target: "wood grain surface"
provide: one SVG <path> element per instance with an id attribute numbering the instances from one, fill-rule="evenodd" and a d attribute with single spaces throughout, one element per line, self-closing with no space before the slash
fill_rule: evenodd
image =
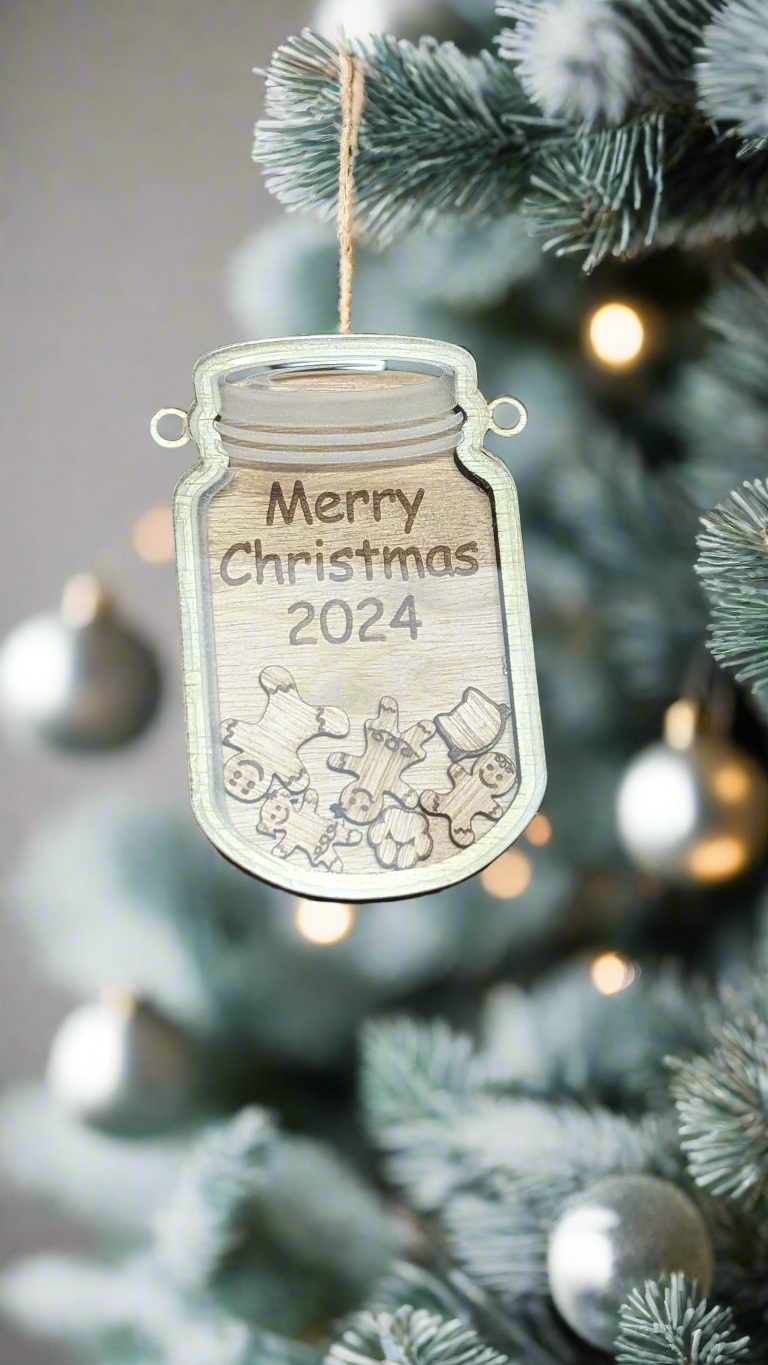
<path id="1" fill-rule="evenodd" d="M 225 852 L 265 879 L 309 895 L 345 900 L 408 896 L 449 883 L 494 859 L 528 821 L 543 792 L 543 764 L 522 558 L 499 531 L 518 510 L 498 497 L 512 481 L 489 454 L 488 482 L 466 466 L 455 435 L 447 449 L 425 455 L 418 441 L 385 437 L 386 456 L 365 451 L 364 432 L 340 462 L 331 451 L 283 454 L 259 428 L 218 453 L 204 495 L 198 470 L 193 497 L 177 494 L 177 533 L 194 521 L 196 553 L 194 602 L 180 573 L 181 618 L 190 607 L 203 669 L 184 669 L 194 728 L 206 737 L 204 755 L 189 735 L 195 799 L 195 766 L 206 768 L 203 826 Z M 509 596 L 526 606 L 509 630 Z"/>

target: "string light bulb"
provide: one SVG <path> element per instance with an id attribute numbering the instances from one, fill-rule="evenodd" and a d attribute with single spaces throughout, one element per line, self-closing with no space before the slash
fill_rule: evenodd
<path id="1" fill-rule="evenodd" d="M 637 965 L 613 951 L 598 956 L 591 965 L 590 975 L 593 986 L 602 995 L 609 996 L 620 993 L 633 983 L 639 971 Z"/>
<path id="2" fill-rule="evenodd" d="M 174 540 L 172 510 L 169 506 L 157 506 L 149 509 L 137 519 L 133 529 L 133 547 L 139 558 L 150 564 L 159 564 L 170 562 L 174 556 Z"/>
<path id="3" fill-rule="evenodd" d="M 695 880 L 701 882 L 719 882 L 737 876 L 745 870 L 750 860 L 750 847 L 746 841 L 736 835 L 724 835 L 699 841 L 691 850 L 688 861 L 689 870 Z"/>
<path id="4" fill-rule="evenodd" d="M 480 879 L 482 886 L 489 895 L 499 899 L 513 899 L 523 894 L 529 886 L 532 876 L 532 866 L 527 856 L 517 848 L 510 848 L 481 872 Z"/>
<path id="5" fill-rule="evenodd" d="M 300 934 L 310 942 L 320 945 L 329 945 L 339 942 L 349 934 L 353 927 L 355 919 L 355 911 L 351 905 L 337 902 L 323 902 L 306 899 L 297 901 L 295 916 L 295 924 Z"/>
<path id="6" fill-rule="evenodd" d="M 630 305 L 618 302 L 610 302 L 598 307 L 590 317 L 588 328 L 589 345 L 594 356 L 601 364 L 610 369 L 618 370 L 630 368 L 638 361 L 646 346 L 646 329 L 640 314 Z"/>
<path id="7" fill-rule="evenodd" d="M 553 828 L 551 822 L 547 816 L 539 812 L 532 819 L 525 832 L 526 840 L 535 847 L 542 847 L 549 843 L 553 834 Z"/>

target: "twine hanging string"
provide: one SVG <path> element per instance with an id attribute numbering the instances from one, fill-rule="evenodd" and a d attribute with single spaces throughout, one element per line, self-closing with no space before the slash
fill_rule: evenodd
<path id="1" fill-rule="evenodd" d="M 337 233 L 339 245 L 339 331 L 344 334 L 350 332 L 352 289 L 354 262 L 353 236 L 354 228 L 354 164 L 365 98 L 363 62 L 350 51 L 344 28 L 340 25 L 337 34 L 339 53 L 341 120 L 339 157 L 339 175 Z"/>

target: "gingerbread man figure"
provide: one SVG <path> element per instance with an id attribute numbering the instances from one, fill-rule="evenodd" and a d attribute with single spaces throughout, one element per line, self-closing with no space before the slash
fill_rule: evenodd
<path id="1" fill-rule="evenodd" d="M 444 816 L 448 819 L 450 838 L 457 846 L 466 847 L 474 843 L 476 837 L 471 824 L 476 816 L 481 815 L 490 820 L 499 820 L 504 810 L 495 798 L 509 792 L 518 782 L 517 768 L 514 762 L 500 751 L 479 756 L 469 771 L 459 763 L 452 764 L 447 771 L 453 785 L 452 790 L 443 793 L 427 790 L 421 793 L 420 802 L 422 809 L 432 815 Z"/>
<path id="2" fill-rule="evenodd" d="M 298 849 L 304 852 L 313 866 L 321 865 L 335 873 L 343 872 L 343 863 L 333 848 L 335 844 L 349 845 L 360 844 L 362 837 L 360 831 L 347 829 L 341 819 L 330 820 L 317 812 L 318 794 L 314 789 L 307 789 L 300 807 L 293 805 L 287 789 L 281 788 L 271 792 L 264 801 L 259 814 L 258 830 L 279 840 L 273 850 L 273 856 L 288 858 Z"/>
<path id="3" fill-rule="evenodd" d="M 403 770 L 426 757 L 423 745 L 435 732 L 434 723 L 423 719 L 401 735 L 399 728 L 399 710 L 396 700 L 386 696 L 381 699 L 377 716 L 364 724 L 365 749 L 361 756 L 336 751 L 327 758 L 329 768 L 354 775 L 357 780 L 345 787 L 333 812 L 357 824 L 370 825 L 376 820 L 383 808 L 385 794 L 389 794 L 408 809 L 418 807 L 419 795 L 402 777 Z"/>
<path id="4" fill-rule="evenodd" d="M 275 776 L 291 793 L 305 791 L 309 783 L 309 776 L 298 754 L 302 745 L 321 734 L 342 737 L 349 733 L 349 719 L 344 711 L 335 707 L 312 706 L 301 698 L 292 675 L 283 667 L 269 666 L 262 670 L 258 681 L 267 695 L 266 711 L 256 724 L 231 719 L 222 722 L 222 738 L 225 746 L 235 751 L 224 766 L 224 777 L 227 793 L 238 801 L 255 802 L 266 794 Z"/>

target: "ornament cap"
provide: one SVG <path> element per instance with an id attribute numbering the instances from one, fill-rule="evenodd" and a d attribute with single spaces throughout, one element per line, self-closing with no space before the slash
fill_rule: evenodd
<path id="1" fill-rule="evenodd" d="M 110 594 L 92 573 L 82 572 L 71 576 L 65 583 L 62 594 L 60 612 L 63 623 L 73 629 L 82 629 L 92 625 L 95 621 L 108 613 L 112 605 Z"/>
<path id="2" fill-rule="evenodd" d="M 455 376 L 446 368 L 385 368 L 383 362 L 358 361 L 351 355 L 347 360 L 318 365 L 285 364 L 264 365 L 226 374 L 219 383 L 219 415 L 214 425 L 228 454 L 234 458 L 263 460 L 272 457 L 288 463 L 305 465 L 320 459 L 355 464 L 404 460 L 417 446 L 419 458 L 455 449 L 465 416 L 457 406 Z"/>
<path id="3" fill-rule="evenodd" d="M 678 751 L 683 751 L 691 747 L 695 739 L 701 716 L 701 708 L 698 702 L 687 698 L 681 698 L 670 706 L 665 714 L 663 730 L 665 741 L 669 747 Z"/>

